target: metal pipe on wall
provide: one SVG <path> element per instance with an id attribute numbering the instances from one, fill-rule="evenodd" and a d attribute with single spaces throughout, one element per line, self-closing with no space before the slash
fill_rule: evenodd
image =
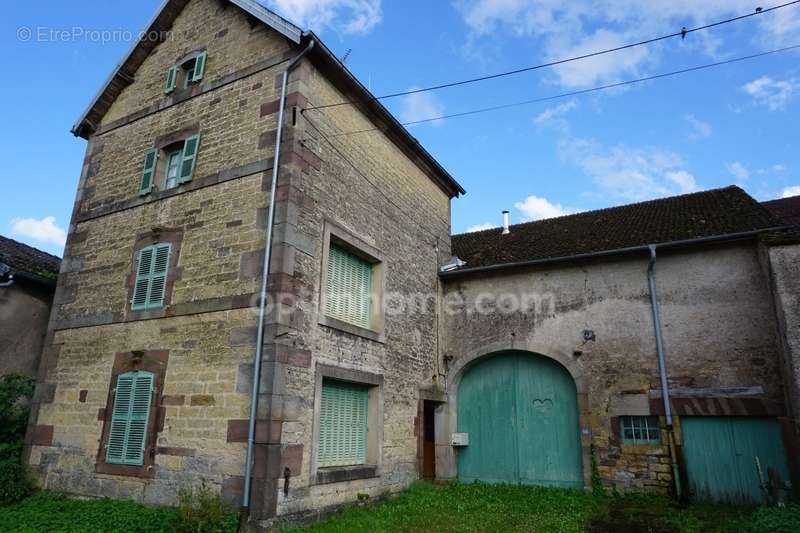
<path id="1" fill-rule="evenodd" d="M 259 309 L 257 329 L 256 349 L 253 365 L 253 380 L 251 394 L 250 416 L 248 422 L 248 436 L 245 463 L 244 487 L 242 501 L 242 508 L 247 512 L 249 508 L 252 489 L 251 481 L 254 443 L 263 351 L 264 331 L 268 278 L 271 258 L 272 238 L 274 223 L 277 181 L 279 176 L 280 156 L 288 79 L 289 73 L 299 62 L 315 46 L 315 42 L 312 38 L 305 49 L 292 59 L 283 72 L 276 133 L 275 151 L 273 162 L 268 218 L 266 226 L 266 239 L 263 263 L 262 278 L 259 300 Z"/>
<path id="2" fill-rule="evenodd" d="M 667 425 L 667 443 L 669 448 L 673 477 L 676 495 L 679 499 L 681 495 L 681 485 L 679 473 L 673 428 L 673 421 L 670 402 L 668 378 L 665 360 L 664 348 L 655 277 L 655 266 L 657 258 L 656 245 L 652 244 L 648 246 L 650 254 L 647 273 L 651 306 L 658 358 L 659 373 L 662 397 Z"/>

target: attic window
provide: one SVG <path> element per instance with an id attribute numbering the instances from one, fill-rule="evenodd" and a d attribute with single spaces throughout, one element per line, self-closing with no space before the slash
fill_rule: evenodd
<path id="1" fill-rule="evenodd" d="M 207 61 L 207 53 L 203 51 L 184 59 L 183 61 L 169 68 L 166 75 L 165 89 L 165 93 L 170 94 L 178 86 L 185 88 L 200 81 L 204 75 L 205 65 Z"/>

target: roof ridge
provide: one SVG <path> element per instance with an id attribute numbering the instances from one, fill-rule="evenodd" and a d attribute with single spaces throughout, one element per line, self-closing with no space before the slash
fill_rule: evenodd
<path id="1" fill-rule="evenodd" d="M 720 187 L 676 195 L 611 206 L 597 209 L 561 215 L 559 216 L 513 224 L 510 225 L 509 228 L 527 227 L 532 225 L 575 217 L 590 216 L 605 212 L 666 201 L 681 198 L 703 195 L 720 191 L 731 190 L 739 190 L 755 203 L 759 203 L 737 185 L 727 185 L 729 186 Z M 487 229 L 471 232 L 464 232 L 451 235 L 451 239 L 468 235 L 476 235 L 501 229 L 499 226 Z"/>

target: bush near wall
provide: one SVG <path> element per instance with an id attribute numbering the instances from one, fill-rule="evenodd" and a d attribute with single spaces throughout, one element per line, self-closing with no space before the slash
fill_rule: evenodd
<path id="1" fill-rule="evenodd" d="M 14 373 L 0 377 L 0 506 L 19 500 L 30 492 L 31 484 L 25 467 L 22 462 L 22 455 L 23 443 L 29 412 L 28 401 L 33 394 L 34 386 L 34 379 Z"/>

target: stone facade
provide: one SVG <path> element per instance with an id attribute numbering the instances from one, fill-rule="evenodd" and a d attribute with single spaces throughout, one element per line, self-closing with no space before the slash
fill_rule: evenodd
<path id="1" fill-rule="evenodd" d="M 149 503 L 172 504 L 179 488 L 206 480 L 237 507 L 241 502 L 257 311 L 281 75 L 286 60 L 302 50 L 233 5 L 215 0 L 192 0 L 171 25 L 171 37 L 156 47 L 137 70 L 134 82 L 121 91 L 89 139 L 48 334 L 27 441 L 30 464 L 44 488 L 85 495 L 131 498 Z M 381 255 L 386 294 L 435 294 L 438 286 L 437 266 L 449 256 L 449 203 L 451 196 L 395 142 L 382 134 L 327 141 L 332 132 L 375 126 L 363 110 L 350 105 L 329 113 L 299 114 L 299 108 L 349 99 L 307 58 L 290 75 L 275 222 L 262 376 L 256 437 L 252 507 L 255 518 L 300 512 L 355 500 L 358 493 L 377 495 L 398 491 L 416 478 L 419 389 L 438 382 L 436 319 L 431 308 L 412 315 L 386 316 L 377 336 L 324 322 L 319 306 L 323 256 L 329 227 Z M 380 378 L 382 409 L 374 428 L 381 436 L 376 470 L 358 473 L 314 472 L 315 383 L 321 366 Z M 165 376 L 157 393 L 155 441 L 143 468 L 125 470 L 101 465 L 113 377 L 118 368 L 139 368 L 149 361 Z M 138 195 L 145 150 L 187 133 L 200 133 L 201 141 L 193 181 L 179 187 Z M 167 240 L 174 245 L 164 309 L 133 313 L 130 303 L 136 255 L 142 244 Z M 166 96 L 163 90 L 166 69 L 184 55 L 204 47 L 209 57 L 202 83 Z"/>
<path id="2" fill-rule="evenodd" d="M 592 447 L 603 483 L 620 491 L 641 490 L 669 493 L 672 480 L 670 453 L 666 446 L 623 444 L 619 431 L 619 417 L 655 415 L 664 416 L 660 392 L 658 365 L 647 278 L 648 257 L 644 253 L 639 257 L 590 260 L 445 278 L 444 306 L 452 311 L 443 315 L 444 356 L 448 359 L 448 395 L 452 400 L 463 372 L 480 357 L 510 350 L 546 355 L 564 366 L 574 378 L 578 393 L 585 485 L 591 484 Z M 782 379 L 783 351 L 778 335 L 769 278 L 763 274 L 758 243 L 752 242 L 718 245 L 661 254 L 656 266 L 658 294 L 678 446 L 680 442 L 680 416 L 721 414 L 789 417 Z M 447 439 L 456 429 L 456 404 L 452 401 L 441 409 L 437 423 L 442 429 L 437 438 L 437 478 L 457 477 L 456 457 Z M 593 330 L 596 340 L 585 340 L 583 330 Z M 787 449 L 792 450 L 793 438 L 787 438 Z"/>

